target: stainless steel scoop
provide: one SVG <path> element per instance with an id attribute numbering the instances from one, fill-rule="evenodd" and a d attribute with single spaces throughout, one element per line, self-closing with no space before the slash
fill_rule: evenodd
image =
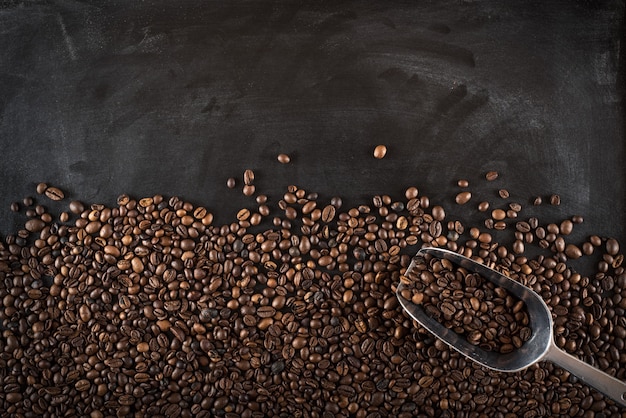
<path id="1" fill-rule="evenodd" d="M 622 406 L 626 406 L 626 384 L 567 353 L 554 344 L 552 315 L 541 297 L 529 288 L 480 263 L 448 250 L 433 248 L 424 248 L 419 251 L 409 266 L 407 274 L 414 268 L 423 255 L 429 254 L 437 258 L 442 258 L 479 275 L 505 289 L 525 303 L 528 310 L 532 335 L 520 348 L 506 354 L 486 351 L 477 346 L 471 344 L 463 337 L 429 316 L 422 307 L 403 297 L 401 292 L 408 287 L 401 281 L 396 292 L 400 303 L 407 313 L 420 324 L 451 347 L 467 357 L 490 369 L 506 372 L 515 372 L 526 368 L 540 361 L 550 361 L 569 371 L 581 380 L 606 395 Z"/>

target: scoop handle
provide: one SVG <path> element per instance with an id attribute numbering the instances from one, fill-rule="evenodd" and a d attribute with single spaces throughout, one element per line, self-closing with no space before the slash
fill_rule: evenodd
<path id="1" fill-rule="evenodd" d="M 550 347 L 544 359 L 551 361 L 572 373 L 582 381 L 610 398 L 623 407 L 626 407 L 626 383 L 621 381 L 610 375 L 609 375 L 598 369 L 560 349 L 552 342 Z"/>

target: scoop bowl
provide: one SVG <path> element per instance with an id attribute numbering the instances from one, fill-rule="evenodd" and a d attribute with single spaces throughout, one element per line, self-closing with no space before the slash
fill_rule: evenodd
<path id="1" fill-rule="evenodd" d="M 471 272 L 478 274 L 496 285 L 505 289 L 513 295 L 524 302 L 528 311 L 532 336 L 519 348 L 505 354 L 484 350 L 478 346 L 472 344 L 463 336 L 446 327 L 426 313 L 422 306 L 414 303 L 402 296 L 402 291 L 408 288 L 401 280 L 396 292 L 399 302 L 408 315 L 430 332 L 454 349 L 470 359 L 488 368 L 503 372 L 518 372 L 540 361 L 550 361 L 569 371 L 581 380 L 612 399 L 621 406 L 626 407 L 626 383 L 601 371 L 558 348 L 554 342 L 552 316 L 548 307 L 541 297 L 531 289 L 496 271 L 476 261 L 451 251 L 437 248 L 423 248 L 414 257 L 407 270 L 406 276 L 419 264 L 423 262 L 425 255 L 447 260 Z"/>

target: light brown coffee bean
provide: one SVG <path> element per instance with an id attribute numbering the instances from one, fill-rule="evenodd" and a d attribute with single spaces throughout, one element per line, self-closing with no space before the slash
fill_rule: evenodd
<path id="1" fill-rule="evenodd" d="M 466 203 L 471 199 L 472 195 L 470 192 L 466 191 L 464 192 L 458 193 L 455 198 L 456 203 L 460 205 L 462 205 Z"/>
<path id="2" fill-rule="evenodd" d="M 250 170 L 251 169 L 247 169 L 244 171 L 243 178 L 244 185 L 248 185 L 246 186 L 252 185 L 255 179 L 255 175 L 254 171 Z"/>
<path id="3" fill-rule="evenodd" d="M 486 180 L 488 181 L 492 181 L 496 180 L 499 176 L 499 173 L 496 171 L 488 171 L 485 175 Z"/>
<path id="4" fill-rule="evenodd" d="M 379 145 L 375 147 L 374 150 L 373 154 L 376 159 L 380 159 L 384 158 L 387 152 L 387 147 L 384 145 Z"/>
<path id="5" fill-rule="evenodd" d="M 48 187 L 47 189 L 46 187 L 44 194 L 50 199 L 55 201 L 59 201 L 63 199 L 64 199 L 65 195 L 64 195 L 63 191 L 56 187 Z"/>

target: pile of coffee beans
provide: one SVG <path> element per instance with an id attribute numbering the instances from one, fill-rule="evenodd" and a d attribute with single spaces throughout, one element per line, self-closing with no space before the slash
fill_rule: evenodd
<path id="1" fill-rule="evenodd" d="M 413 255 L 423 246 L 445 247 L 494 267 L 539 293 L 554 313 L 556 345 L 609 374 L 626 381 L 626 280 L 621 249 L 616 240 L 593 235 L 583 242 L 569 242 L 568 235 L 582 217 L 544 224 L 536 218 L 523 219 L 522 207 L 508 208 L 484 225 L 464 225 L 461 221 L 447 219 L 445 203 L 433 204 L 413 186 L 402 196 L 379 195 L 360 205 L 344 208 L 340 197 L 323 197 L 292 185 L 275 200 L 254 189 L 254 174 L 246 173 L 242 190 L 254 202 L 238 211 L 231 222 L 216 226 L 211 211 L 178 197 L 154 196 L 139 198 L 123 195 L 113 204 L 70 202 L 65 211 L 54 215 L 40 202 L 30 197 L 11 206 L 28 217 L 23 227 L 0 242 L 0 409 L 5 416 L 164 417 L 451 417 L 624 416 L 613 403 L 552 363 L 541 363 L 511 375 L 488 370 L 461 356 L 413 322 L 400 307 L 394 292 Z M 594 274 L 578 274 L 569 261 L 577 258 L 594 262 Z M 41 199 L 64 199 L 63 191 L 41 186 Z M 500 208 L 499 202 L 480 202 L 480 208 Z"/>
<path id="2" fill-rule="evenodd" d="M 504 354 L 522 346 L 532 336 L 527 308 L 523 301 L 517 298 L 502 287 L 498 287 L 477 273 L 470 272 L 446 259 L 438 259 L 429 254 L 413 258 L 416 264 L 403 275 L 408 288 L 403 289 L 403 296 L 417 305 L 422 305 L 426 314 L 443 324 L 447 328 L 462 336 L 471 344 L 479 346 L 481 350 L 498 352 Z"/>

